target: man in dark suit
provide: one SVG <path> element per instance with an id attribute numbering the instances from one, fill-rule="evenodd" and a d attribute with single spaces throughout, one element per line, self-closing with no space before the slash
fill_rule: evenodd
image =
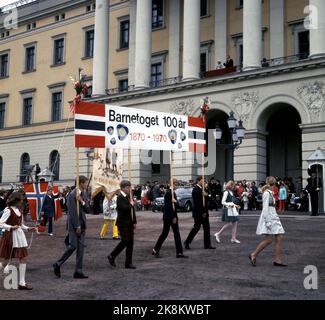
<path id="1" fill-rule="evenodd" d="M 189 245 L 192 241 L 200 229 L 202 224 L 204 231 L 204 249 L 214 249 L 216 248 L 211 246 L 210 229 L 209 220 L 209 216 L 208 212 L 207 207 L 203 205 L 203 199 L 202 195 L 204 184 L 204 180 L 201 176 L 196 179 L 196 185 L 193 189 L 192 193 L 193 203 L 193 213 L 192 215 L 194 219 L 194 225 L 187 238 L 184 243 L 186 249 L 190 249 Z"/>
<path id="2" fill-rule="evenodd" d="M 175 192 L 174 192 L 173 196 L 170 188 L 168 188 L 165 194 L 164 199 L 163 227 L 162 232 L 157 241 L 157 242 L 152 251 L 152 255 L 159 258 L 159 252 L 163 243 L 166 239 L 169 233 L 171 227 L 173 231 L 176 249 L 176 258 L 188 258 L 183 253 L 183 249 L 179 229 L 177 211 L 177 198 Z M 173 181 L 174 186 L 177 186 L 177 181 L 175 178 Z"/>
<path id="3" fill-rule="evenodd" d="M 319 195 L 319 191 L 322 186 L 321 181 L 321 179 L 317 176 L 316 172 L 310 169 L 308 169 L 308 173 L 310 177 L 307 180 L 308 185 L 307 183 L 306 189 L 310 195 L 311 202 L 312 212 L 311 216 L 318 216 L 319 214 L 318 209 Z"/>
<path id="4" fill-rule="evenodd" d="M 89 278 L 85 275 L 84 275 L 82 270 L 83 266 L 83 256 L 85 244 L 86 217 L 86 213 L 90 212 L 87 194 L 87 188 L 88 178 L 84 176 L 79 176 L 79 189 L 75 188 L 69 195 L 67 201 L 68 214 L 67 227 L 69 234 L 68 240 L 69 244 L 61 258 L 53 265 L 55 275 L 58 277 L 61 277 L 60 268 L 67 259 L 72 255 L 75 250 L 77 250 L 76 267 L 74 275 L 74 278 L 82 279 Z M 77 210 L 77 200 L 79 203 L 79 216 Z"/>
<path id="5" fill-rule="evenodd" d="M 54 187 L 50 186 L 47 189 L 47 193 L 44 199 L 42 207 L 42 210 L 44 214 L 43 216 L 44 222 L 43 220 L 43 225 L 46 226 L 47 222 L 49 223 L 48 228 L 48 234 L 53 237 L 53 219 L 55 216 L 55 198 L 53 195 L 53 188 Z"/>
<path id="6" fill-rule="evenodd" d="M 233 59 L 231 59 L 231 58 L 228 54 L 227 59 L 225 64 L 224 62 L 224 66 L 227 68 L 233 67 L 234 65 Z"/>
<path id="7" fill-rule="evenodd" d="M 120 184 L 121 193 L 117 198 L 117 219 L 116 224 L 118 228 L 121 237 L 121 241 L 111 253 L 108 257 L 109 262 L 111 266 L 116 267 L 115 260 L 118 255 L 126 248 L 126 253 L 125 268 L 132 269 L 137 269 L 132 263 L 132 259 L 134 240 L 134 232 L 137 223 L 136 216 L 133 204 L 133 201 L 130 196 L 131 192 L 131 184 L 128 180 L 123 180 Z"/>

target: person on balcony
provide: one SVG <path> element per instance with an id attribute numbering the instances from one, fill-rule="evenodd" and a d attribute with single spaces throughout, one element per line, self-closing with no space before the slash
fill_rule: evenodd
<path id="1" fill-rule="evenodd" d="M 265 67 L 269 67 L 269 63 L 267 62 L 266 58 L 263 58 L 262 63 L 262 67 L 264 68 Z"/>
<path id="2" fill-rule="evenodd" d="M 219 59 L 217 62 L 216 70 L 219 70 L 224 68 L 224 67 Z"/>
<path id="3" fill-rule="evenodd" d="M 226 62 L 224 64 L 225 68 L 230 68 L 234 67 L 234 63 L 232 58 L 231 60 L 230 54 L 229 56 L 228 54 Z"/>

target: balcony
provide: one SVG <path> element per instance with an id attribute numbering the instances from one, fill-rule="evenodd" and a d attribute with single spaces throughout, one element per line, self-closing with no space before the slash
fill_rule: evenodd
<path id="1" fill-rule="evenodd" d="M 299 55 L 294 55 L 266 60 L 261 61 L 261 68 L 256 70 L 244 71 L 238 67 L 227 68 L 215 70 L 211 70 L 201 73 L 199 79 L 191 81 L 182 81 L 182 76 L 155 81 L 154 81 L 149 84 L 149 88 L 141 89 L 137 89 L 133 86 L 129 86 L 126 88 L 119 88 L 107 89 L 106 92 L 107 96 L 113 96 L 124 95 L 132 92 L 133 94 L 143 92 L 158 92 L 162 90 L 155 90 L 160 88 L 166 90 L 184 87 L 193 86 L 209 85 L 219 83 L 242 80 L 254 77 L 264 77 L 272 74 L 297 70 L 301 69 L 303 67 L 309 67 L 307 68 L 317 67 L 320 62 L 315 59 L 310 59 L 308 54 L 297 54 Z M 323 63 L 323 59 L 321 59 L 321 66 Z"/>

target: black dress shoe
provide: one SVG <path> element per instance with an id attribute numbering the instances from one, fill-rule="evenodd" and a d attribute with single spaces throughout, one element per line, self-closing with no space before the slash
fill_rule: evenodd
<path id="1" fill-rule="evenodd" d="M 108 255 L 110 256 L 107 257 L 111 266 L 116 267 L 115 260 L 112 256 Z"/>
<path id="2" fill-rule="evenodd" d="M 56 277 L 60 278 L 61 277 L 60 268 L 57 264 L 58 263 L 54 263 L 53 266 L 54 273 Z"/>
<path id="3" fill-rule="evenodd" d="M 216 249 L 216 247 L 208 246 L 210 247 L 205 247 L 205 249 Z"/>
<path id="4" fill-rule="evenodd" d="M 285 264 L 274 262 L 273 261 L 273 265 L 279 267 L 287 267 L 287 265 Z"/>
<path id="5" fill-rule="evenodd" d="M 136 267 L 132 264 L 128 265 L 125 265 L 125 268 L 128 269 L 136 269 Z"/>
<path id="6" fill-rule="evenodd" d="M 176 258 L 187 258 L 189 257 L 183 254 L 177 254 Z"/>
<path id="7" fill-rule="evenodd" d="M 186 242 L 184 242 L 184 248 L 188 250 L 191 249 L 188 243 Z"/>
<path id="8" fill-rule="evenodd" d="M 77 279 L 86 279 L 89 277 L 83 274 L 84 273 L 75 272 L 74 274 L 74 278 Z"/>
<path id="9" fill-rule="evenodd" d="M 152 249 L 152 255 L 156 257 L 157 258 L 161 257 L 159 256 L 159 252 L 154 249 Z"/>

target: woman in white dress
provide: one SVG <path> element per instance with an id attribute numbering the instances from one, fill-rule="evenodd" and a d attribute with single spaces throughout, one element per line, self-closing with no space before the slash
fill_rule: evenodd
<path id="1" fill-rule="evenodd" d="M 22 212 L 18 209 L 22 207 L 23 199 L 22 194 L 18 192 L 14 192 L 9 198 L 7 202 L 8 207 L 6 207 L 0 220 L 0 228 L 5 229 L 5 232 L 0 241 L 0 257 L 5 264 L 15 258 L 19 259 L 19 283 L 18 290 L 31 290 L 32 286 L 26 284 L 25 280 L 26 266 L 28 253 L 27 250 L 28 245 L 25 236 L 24 231 L 36 231 L 36 228 L 30 228 L 24 225 Z"/>
<path id="2" fill-rule="evenodd" d="M 285 267 L 286 265 L 282 263 L 281 254 L 282 243 L 283 235 L 285 232 L 283 228 L 279 217 L 276 211 L 276 201 L 273 194 L 272 189 L 276 183 L 276 179 L 273 177 L 268 177 L 266 180 L 266 185 L 262 188 L 263 194 L 263 208 L 259 220 L 257 227 L 256 234 L 259 235 L 265 235 L 266 237 L 249 256 L 252 265 L 256 267 L 256 259 L 259 253 L 265 249 L 269 245 L 273 242 L 273 236 L 275 239 L 275 253 L 274 266 L 278 266 Z"/>
<path id="3" fill-rule="evenodd" d="M 223 232 L 229 227 L 232 226 L 232 232 L 231 243 L 235 243 L 239 244 L 241 242 L 236 238 L 237 234 L 237 226 L 239 219 L 238 208 L 239 210 L 240 206 L 234 203 L 234 195 L 233 191 L 235 187 L 235 185 L 234 181 L 228 181 L 225 187 L 225 189 L 222 200 L 223 210 L 222 221 L 228 222 L 220 229 L 220 231 L 214 234 L 217 243 L 220 243 L 220 237 Z"/>

